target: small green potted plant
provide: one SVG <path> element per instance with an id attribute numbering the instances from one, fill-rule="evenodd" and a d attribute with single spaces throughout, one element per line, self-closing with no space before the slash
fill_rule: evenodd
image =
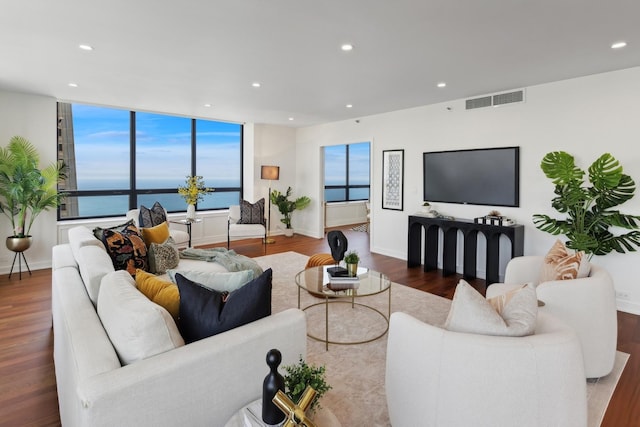
<path id="1" fill-rule="evenodd" d="M 317 394 L 309 409 L 314 414 L 317 409 L 321 409 L 320 400 L 324 394 L 332 388 L 326 381 L 325 376 L 326 370 L 326 366 L 316 366 L 307 364 L 300 354 L 299 363 L 282 367 L 287 372 L 284 376 L 286 394 L 290 397 L 293 402 L 298 402 L 304 391 L 307 386 L 313 387 Z"/>
<path id="2" fill-rule="evenodd" d="M 358 264 L 360 260 L 358 253 L 353 250 L 346 253 L 344 257 L 344 261 L 346 265 L 347 270 L 350 277 L 355 277 L 357 274 Z"/>
<path id="3" fill-rule="evenodd" d="M 306 196 L 301 196 L 294 200 L 288 200 L 292 193 L 292 188 L 288 187 L 287 192 L 283 194 L 277 190 L 273 190 L 270 195 L 270 199 L 271 203 L 277 206 L 279 211 L 284 216 L 280 220 L 285 226 L 285 235 L 289 237 L 293 236 L 293 229 L 291 223 L 291 216 L 294 211 L 303 209 L 311 203 L 311 199 Z"/>

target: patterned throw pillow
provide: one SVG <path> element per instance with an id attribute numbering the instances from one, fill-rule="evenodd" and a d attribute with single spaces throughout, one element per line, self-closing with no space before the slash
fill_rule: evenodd
<path id="1" fill-rule="evenodd" d="M 150 210 L 144 206 L 140 206 L 139 213 L 139 217 L 138 222 L 140 227 L 153 227 L 167 221 L 166 214 L 164 209 L 160 203 L 156 201 Z"/>
<path id="2" fill-rule="evenodd" d="M 563 280 L 569 280 L 588 276 L 590 268 L 589 262 L 582 251 L 576 252 L 572 254 L 568 251 L 564 243 L 558 239 L 554 244 L 545 257 L 540 279 L 540 283 L 548 281 Z"/>
<path id="3" fill-rule="evenodd" d="M 94 227 L 93 232 L 94 236 L 99 240 L 102 240 L 103 231 L 106 230 L 113 230 L 121 232 L 131 225 L 135 225 L 135 223 L 133 219 L 130 220 L 122 224 L 118 224 L 118 225 L 106 228 L 98 227 Z"/>
<path id="4" fill-rule="evenodd" d="M 147 248 L 135 225 L 131 224 L 120 231 L 108 229 L 104 229 L 102 235 L 101 239 L 109 255 L 116 270 L 125 270 L 135 277 L 136 269 L 148 270 Z"/>
<path id="5" fill-rule="evenodd" d="M 178 266 L 180 260 L 179 257 L 179 252 L 173 239 L 170 237 L 163 243 L 158 243 L 152 242 L 148 247 L 149 272 L 156 274 L 164 274 L 168 269 L 172 269 Z"/>
<path id="6" fill-rule="evenodd" d="M 240 204 L 240 209 L 241 217 L 237 224 L 260 224 L 265 225 L 264 211 L 265 201 L 263 198 L 252 204 L 245 200 L 242 200 Z"/>

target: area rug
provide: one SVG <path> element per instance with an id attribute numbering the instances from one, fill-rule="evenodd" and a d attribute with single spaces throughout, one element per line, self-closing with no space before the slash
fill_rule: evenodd
<path id="1" fill-rule="evenodd" d="M 333 388 L 322 398 L 321 405 L 331 410 L 344 426 L 389 426 L 384 385 L 385 362 L 387 335 L 370 343 L 354 345 L 329 345 L 329 350 L 325 351 L 325 344 L 308 338 L 307 362 L 326 366 L 327 381 Z M 298 292 L 294 276 L 304 269 L 308 257 L 295 252 L 277 254 L 254 258 L 262 268 L 273 268 L 272 309 L 274 313 L 298 306 Z M 391 312 L 403 311 L 425 322 L 442 326 L 449 310 L 450 300 L 405 286 L 393 283 L 391 287 Z M 373 337 L 384 331 L 386 324 L 377 313 L 364 309 L 352 310 L 350 304 L 338 304 L 330 308 L 330 331 L 337 340 Z M 598 427 L 601 422 L 611 397 L 629 356 L 618 351 L 613 373 L 597 381 L 587 381 L 589 413 L 589 427 Z M 308 331 L 318 336 L 324 336 L 324 306 L 318 306 L 306 310 Z M 368 298 L 367 303 L 386 314 L 388 307 L 388 295 L 384 293 Z M 302 291 L 301 302 L 303 307 L 322 301 Z M 343 310 L 351 310 L 348 316 L 342 314 Z M 345 318 L 351 319 L 348 323 L 340 321 Z"/>
<path id="2" fill-rule="evenodd" d="M 351 230 L 354 231 L 365 232 L 369 232 L 369 223 L 365 223 L 352 227 Z"/>

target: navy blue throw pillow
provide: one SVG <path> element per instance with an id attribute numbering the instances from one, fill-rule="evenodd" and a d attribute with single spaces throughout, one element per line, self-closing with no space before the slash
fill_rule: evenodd
<path id="1" fill-rule="evenodd" d="M 177 272 L 175 276 L 180 295 L 178 327 L 186 343 L 192 342 L 230 330 L 270 315 L 271 309 L 272 269 L 267 269 L 258 277 L 230 293 L 210 289 L 188 279 Z"/>

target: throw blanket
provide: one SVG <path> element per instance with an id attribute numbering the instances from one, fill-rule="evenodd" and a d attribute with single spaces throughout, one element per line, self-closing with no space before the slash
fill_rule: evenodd
<path id="1" fill-rule="evenodd" d="M 188 248 L 180 252 L 180 258 L 195 260 L 200 260 L 210 262 L 216 262 L 224 266 L 229 271 L 253 270 L 255 278 L 256 277 L 260 276 L 263 272 L 262 268 L 252 259 L 243 255 L 238 254 L 233 250 L 228 250 L 224 248 L 212 248 L 208 249 Z"/>

